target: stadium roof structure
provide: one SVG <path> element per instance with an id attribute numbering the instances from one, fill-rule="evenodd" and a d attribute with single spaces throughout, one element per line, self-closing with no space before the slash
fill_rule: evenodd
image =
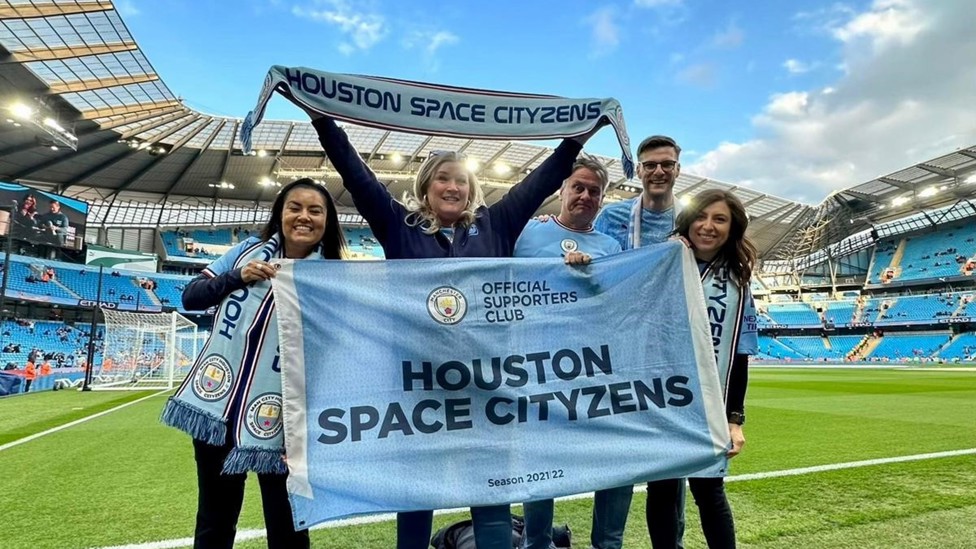
<path id="1" fill-rule="evenodd" d="M 254 155 L 243 155 L 238 135 L 242 119 L 205 114 L 189 108 L 163 82 L 108 0 L 9 0 L 0 4 L 0 107 L 10 113 L 0 117 L 0 179 L 16 181 L 90 202 L 89 224 L 109 227 L 263 223 L 268 206 L 280 184 L 305 175 L 325 182 L 345 212 L 354 212 L 352 201 L 318 143 L 313 127 L 306 121 L 265 121 L 253 131 Z M 778 258 L 804 253 L 813 245 L 842 238 L 861 226 L 848 221 L 918 208 L 941 201 L 947 194 L 926 197 L 920 185 L 931 185 L 931 179 L 956 180 L 973 169 L 972 148 L 838 193 L 817 207 L 682 172 L 674 188 L 679 199 L 710 188 L 730 189 L 743 200 L 751 219 L 749 234 L 765 258 Z M 432 150 L 459 150 L 478 162 L 475 169 L 485 186 L 487 202 L 495 202 L 552 152 L 547 147 L 525 143 L 424 136 L 346 125 L 353 146 L 396 197 L 409 189 L 417 168 Z M 640 183 L 625 179 L 618 159 L 597 156 L 607 167 L 614 188 L 607 200 L 629 199 L 640 191 Z M 914 196 L 908 205 L 881 212 L 882 204 L 907 192 Z M 550 214 L 559 210 L 555 195 L 541 209 Z"/>

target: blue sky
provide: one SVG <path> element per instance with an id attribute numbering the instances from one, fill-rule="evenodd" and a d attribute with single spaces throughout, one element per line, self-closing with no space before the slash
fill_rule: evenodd
<path id="1" fill-rule="evenodd" d="M 206 113 L 242 117 L 252 108 L 267 68 L 274 64 L 311 67 L 327 71 L 378 75 L 456 85 L 581 97 L 615 96 L 622 104 L 633 141 L 653 133 L 671 134 L 684 146 L 684 170 L 805 202 L 818 202 L 829 193 L 976 142 L 976 109 L 972 108 L 976 68 L 976 13 L 969 0 L 756 1 L 686 0 L 427 2 L 380 0 L 121 0 L 117 4 L 127 26 L 167 85 L 191 107 Z M 613 157 L 619 156 L 611 131 L 605 130 L 588 144 L 588 150 Z M 268 118 L 303 119 L 303 114 L 279 97 L 269 106 Z"/>

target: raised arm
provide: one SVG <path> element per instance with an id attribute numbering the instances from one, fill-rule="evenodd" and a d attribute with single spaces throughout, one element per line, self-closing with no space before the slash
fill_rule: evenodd
<path id="1" fill-rule="evenodd" d="M 522 181 L 511 189 L 506 196 L 489 208 L 492 224 L 496 231 L 504 232 L 512 247 L 528 221 L 545 200 L 557 190 L 565 179 L 571 175 L 573 165 L 583 145 L 575 139 L 564 139 L 551 155 L 537 168 Z"/>
<path id="2" fill-rule="evenodd" d="M 344 186 L 351 194 L 356 207 L 366 220 L 380 243 L 384 244 L 389 233 L 389 228 L 397 223 L 401 223 L 406 213 L 404 209 L 393 197 L 386 188 L 367 167 L 351 144 L 345 132 L 329 116 L 313 119 L 312 123 L 318 134 L 320 142 L 328 157 L 340 175 Z"/>

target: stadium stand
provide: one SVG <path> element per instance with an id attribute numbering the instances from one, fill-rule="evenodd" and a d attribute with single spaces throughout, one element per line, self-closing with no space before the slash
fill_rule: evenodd
<path id="1" fill-rule="evenodd" d="M 857 305 L 854 301 L 848 301 L 832 301 L 824 302 L 824 317 L 826 321 L 839 326 L 844 326 L 848 325 L 855 320 L 855 313 Z"/>
<path id="2" fill-rule="evenodd" d="M 786 325 L 800 327 L 813 327 L 820 326 L 822 322 L 819 315 L 813 310 L 809 304 L 803 303 L 795 303 L 793 304 L 770 304 L 766 310 L 766 313 L 772 320 L 776 324 Z"/>
<path id="3" fill-rule="evenodd" d="M 963 333 L 954 337 L 951 342 L 939 351 L 939 357 L 948 360 L 976 360 L 976 333 Z"/>
<path id="4" fill-rule="evenodd" d="M 878 358 L 891 360 L 933 358 L 937 352 L 948 340 L 951 335 L 947 332 L 940 333 L 909 333 L 885 335 L 877 346 L 869 356 L 871 358 Z"/>

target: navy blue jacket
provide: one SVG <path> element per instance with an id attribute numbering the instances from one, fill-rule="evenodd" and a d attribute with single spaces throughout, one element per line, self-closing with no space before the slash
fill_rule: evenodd
<path id="1" fill-rule="evenodd" d="M 559 189 L 563 180 L 571 175 L 572 166 L 582 146 L 574 140 L 564 140 L 544 162 L 521 182 L 510 189 L 506 196 L 491 206 L 478 208 L 476 222 L 465 230 L 457 230 L 453 242 L 440 233 L 425 234 L 420 226 L 410 226 L 405 221 L 410 212 L 391 195 L 387 189 L 368 168 L 350 143 L 346 134 L 331 118 L 324 117 L 312 121 L 326 154 L 342 178 L 343 184 L 353 197 L 354 204 L 369 224 L 388 259 L 455 257 L 511 257 L 516 241 L 527 222 L 546 199 Z"/>

